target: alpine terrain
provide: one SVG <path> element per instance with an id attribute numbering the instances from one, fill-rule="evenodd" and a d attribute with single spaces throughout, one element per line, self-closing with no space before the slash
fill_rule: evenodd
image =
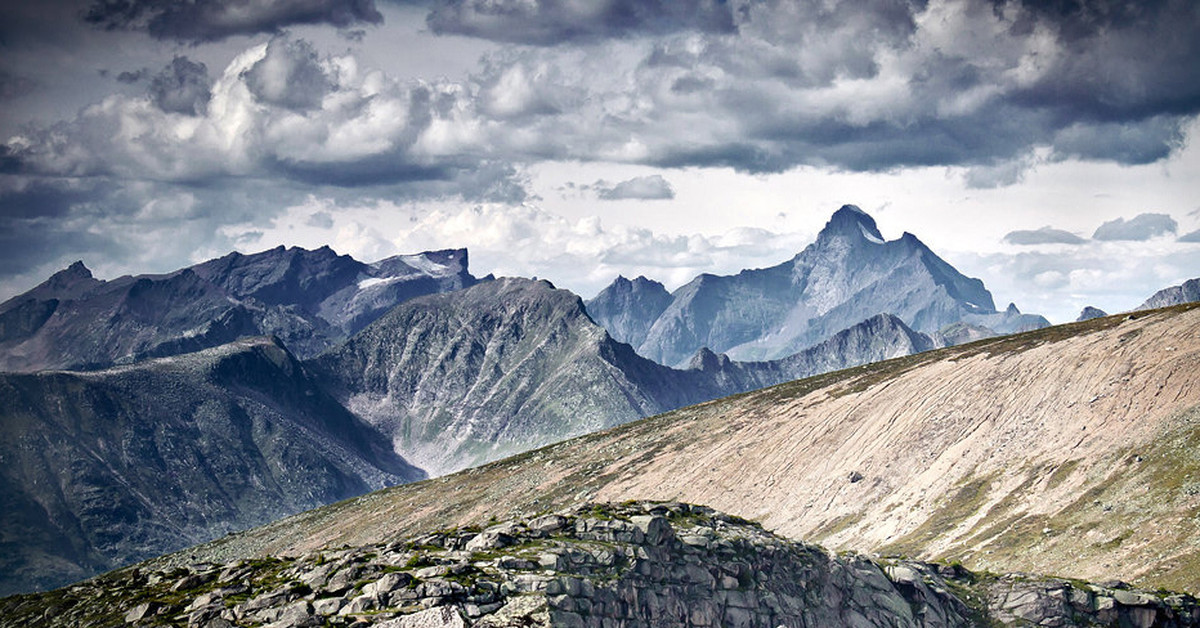
<path id="1" fill-rule="evenodd" d="M 773 362 L 738 363 L 703 349 L 685 370 L 667 368 L 637 355 L 629 345 L 618 342 L 589 318 L 580 297 L 542 281 L 507 278 L 482 283 L 466 290 L 418 298 L 400 305 L 341 346 L 309 363 L 346 407 L 390 436 L 398 454 L 434 475 L 444 473 L 679 407 L 814 374 L 929 349 L 933 342 L 895 318 L 884 314 L 862 322 L 803 352 Z"/>
<path id="2" fill-rule="evenodd" d="M 463 288 L 477 282 L 467 271 L 467 251 L 451 250 L 393 257 L 368 265 L 324 247 L 316 250 L 281 247 L 251 255 L 235 253 L 164 275 L 125 276 L 108 282 L 99 280 L 79 261 L 30 291 L 0 304 L 0 370 L 27 372 L 56 368 L 91 368 L 205 349 L 248 336 L 277 335 L 297 356 L 310 357 L 353 334 L 399 302 L 415 296 Z"/>
<path id="3" fill-rule="evenodd" d="M 662 285 L 646 280 L 632 282 L 620 277 L 587 305 L 596 322 L 611 330 L 614 336 L 633 343 L 639 354 L 663 364 L 682 365 L 701 347 L 742 360 L 774 359 L 788 356 L 874 315 L 888 313 L 898 317 L 915 330 L 931 335 L 956 322 L 984 327 L 989 335 L 1039 328 L 1050 324 L 1041 316 L 1022 314 L 1013 304 L 1000 313 L 982 282 L 961 274 L 908 232 L 895 241 L 885 241 L 871 216 L 851 204 L 836 211 L 813 243 L 791 260 L 770 268 L 744 271 L 732 276 L 700 275 L 665 298 Z"/>
<path id="4" fill-rule="evenodd" d="M 1182 285 L 1168 287 L 1158 291 L 1136 309 L 1141 310 L 1151 309 L 1184 303 L 1200 301 L 1200 277 L 1186 281 Z"/>
<path id="5" fill-rule="evenodd" d="M 1107 317 L 976 342 L 827 374 L 686 408 L 429 481 L 399 486 L 296 516 L 189 551 L 187 559 L 225 562 L 262 556 L 300 555 L 332 547 L 377 544 L 439 528 L 533 516 L 588 501 L 665 500 L 707 504 L 729 514 L 755 520 L 776 533 L 830 547 L 930 559 L 957 559 L 970 569 L 1048 573 L 1105 581 L 1120 579 L 1151 588 L 1200 590 L 1200 525 L 1195 516 L 1200 463 L 1195 454 L 1200 422 L 1200 305 L 1190 304 L 1129 315 Z"/>
<path id="6" fill-rule="evenodd" d="M 425 474 L 395 455 L 382 437 L 331 398 L 287 350 L 271 339 L 255 338 L 183 356 L 163 358 L 91 372 L 50 371 L 33 374 L 0 374 L 0 548 L 0 594 L 58 586 L 104 571 L 385 486 L 421 479 Z"/>
<path id="7" fill-rule="evenodd" d="M 1121 583 L 1098 584 L 1025 574 L 979 574 L 954 565 L 829 552 L 820 547 L 780 537 L 751 522 L 701 506 L 678 503 L 628 502 L 620 504 L 583 504 L 558 513 L 431 532 L 386 543 L 327 549 L 297 556 L 225 563 L 194 563 L 171 569 L 153 567 L 126 569 L 56 593 L 0 600 L 0 626 L 45 625 L 71 627 L 126 625 L 233 626 L 385 626 L 390 628 L 714 626 L 773 627 L 899 626 L 959 627 L 980 626 L 1200 626 L 1200 602 L 1188 594 L 1134 590 Z"/>

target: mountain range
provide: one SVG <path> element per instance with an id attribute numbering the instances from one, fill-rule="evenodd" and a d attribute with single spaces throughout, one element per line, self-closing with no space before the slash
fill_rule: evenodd
<path id="1" fill-rule="evenodd" d="M 1192 303 L 1143 313 L 1105 317 L 951 347 L 821 375 L 686 408 L 556 444 L 436 480 L 400 486 L 319 509 L 153 562 L 155 570 L 203 560 L 219 561 L 314 553 L 341 546 L 359 547 L 480 522 L 532 517 L 589 502 L 676 501 L 708 504 L 790 538 L 817 542 L 828 548 L 949 561 L 992 572 L 1046 573 L 1188 591 L 1200 590 L 1200 567 L 1195 550 L 1200 531 L 1195 515 L 1200 467 L 1193 450 L 1200 433 L 1200 304 Z"/>
<path id="2" fill-rule="evenodd" d="M 348 409 L 391 436 L 396 452 L 434 475 L 483 463 L 553 442 L 688 405 L 793 379 L 933 348 L 931 338 L 914 332 L 895 316 L 883 314 L 857 324 L 811 348 L 779 361 L 740 363 L 701 349 L 686 369 L 671 369 L 637 355 L 628 344 L 618 342 L 590 319 L 580 298 L 545 281 L 509 278 L 485 282 L 468 289 L 410 300 L 399 306 L 336 349 L 313 360 L 310 365 Z"/>
<path id="3" fill-rule="evenodd" d="M 466 250 L 449 250 L 393 257 L 368 265 L 324 247 L 314 250 L 280 247 L 252 255 L 235 253 L 167 274 L 128 276 L 108 281 L 96 280 L 82 262 L 75 263 L 32 290 L 0 304 L 0 371 L 30 372 L 47 369 L 94 368 L 199 350 L 255 335 L 276 335 L 298 356 L 310 358 L 356 332 L 399 302 L 416 296 L 467 287 L 478 281 L 468 273 Z"/>
<path id="4" fill-rule="evenodd" d="M 702 276 L 671 294 L 657 281 L 620 279 L 590 302 L 545 281 L 471 276 L 465 250 L 430 252 L 365 264 L 329 250 L 275 249 L 252 255 L 233 254 L 168 274 L 97 280 L 78 262 L 31 291 L 0 305 L 0 380 L 0 460 L 13 461 L 0 490 L 15 506 L 0 518 L 0 542 L 8 553 L 0 593 L 52 586 L 379 487 L 452 472 L 670 410 L 805 377 L 993 336 L 1001 330 L 1042 327 L 1046 320 L 1015 310 L 996 311 L 982 282 L 962 276 L 910 235 L 884 242 L 870 217 L 850 205 L 836 212 L 813 244 L 787 264 L 728 277 Z M 652 361 L 635 349 L 681 325 L 690 329 L 671 350 L 690 353 Z M 731 337 L 743 338 L 730 353 L 756 355 L 766 346 L 800 348 L 769 360 L 737 360 L 719 348 Z"/>
<path id="5" fill-rule="evenodd" d="M 765 360 L 785 357 L 879 313 L 888 313 L 898 317 L 915 330 L 934 335 L 948 325 L 966 323 L 986 328 L 989 333 L 1009 333 L 1047 326 L 1049 322 L 1041 316 L 1023 314 L 1013 305 L 999 312 L 982 281 L 962 275 L 909 232 L 893 242 L 884 240 L 871 216 L 851 204 L 837 210 L 812 243 L 791 260 L 770 268 L 743 271 L 733 276 L 702 274 L 670 294 L 662 284 L 642 278 L 632 281 L 621 277 L 586 304 L 590 315 L 618 339 L 632 344 L 640 355 L 666 365 L 684 365 L 701 347 L 742 360 Z"/>

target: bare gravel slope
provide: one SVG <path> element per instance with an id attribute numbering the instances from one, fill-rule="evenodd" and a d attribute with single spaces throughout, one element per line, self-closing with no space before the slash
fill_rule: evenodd
<path id="1" fill-rule="evenodd" d="M 1200 591 L 1200 429 L 1200 304 L 1190 304 L 1133 315 L 1102 318 L 916 355 L 803 380 L 687 408 L 430 481 L 392 488 L 303 514 L 187 552 L 182 558 L 227 558 L 265 553 L 294 553 L 328 545 L 375 543 L 419 530 L 560 508 L 582 500 L 674 499 L 703 504 L 758 521 L 784 535 L 848 549 L 962 560 L 970 567 L 1003 571 L 1026 570 L 1095 579 L 1119 578 L 1153 586 Z"/>

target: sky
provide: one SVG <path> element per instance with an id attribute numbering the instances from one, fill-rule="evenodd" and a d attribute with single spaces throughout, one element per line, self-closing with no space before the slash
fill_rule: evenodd
<path id="1" fill-rule="evenodd" d="M 100 278 L 172 270 L 233 251 L 253 252 L 279 246 L 331 247 L 363 261 L 433 249 L 468 247 L 474 274 L 538 276 L 589 298 L 618 276 L 646 275 L 674 289 L 701 272 L 724 274 L 782 263 L 807 246 L 837 207 L 854 203 L 873 216 L 887 239 L 912 232 L 963 273 L 983 279 L 1001 308 L 1009 302 L 1058 322 L 1072 321 L 1086 304 L 1113 312 L 1132 309 L 1156 290 L 1200 275 L 1200 4 L 1190 0 L 858 0 L 427 0 L 0 0 L 0 300 L 21 293 L 78 259 Z"/>

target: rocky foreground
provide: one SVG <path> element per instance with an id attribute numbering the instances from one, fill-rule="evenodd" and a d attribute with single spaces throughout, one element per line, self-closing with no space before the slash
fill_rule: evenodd
<path id="1" fill-rule="evenodd" d="M 113 572 L 59 591 L 0 599 L 0 626 L 55 626 L 170 625 L 195 627 L 272 626 L 506 627 L 511 626 L 956 626 L 1021 625 L 1062 626 L 1200 626 L 1200 602 L 1190 595 L 1135 591 L 1118 582 L 1099 585 L 1048 577 L 973 573 L 959 566 L 829 552 L 818 546 L 783 539 L 748 521 L 687 503 L 641 503 L 589 504 L 559 513 L 477 527 L 443 530 L 380 545 L 326 550 L 294 558 L 265 558 L 224 565 L 201 563 L 161 571 L 135 567 Z"/>

